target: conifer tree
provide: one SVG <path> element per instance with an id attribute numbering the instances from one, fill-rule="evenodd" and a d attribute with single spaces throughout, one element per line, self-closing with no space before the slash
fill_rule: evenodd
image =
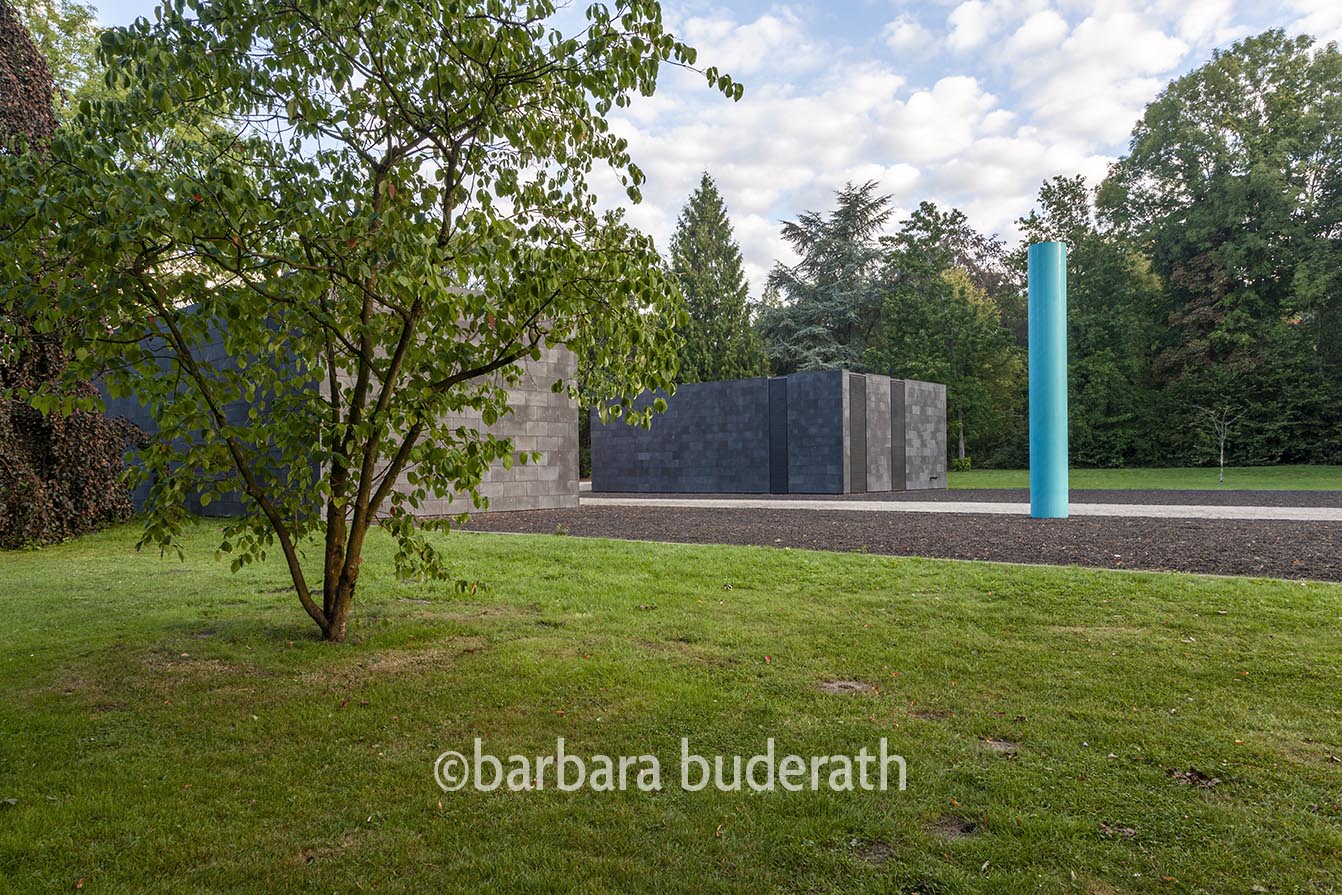
<path id="1" fill-rule="evenodd" d="M 685 383 L 752 377 L 766 374 L 768 367 L 763 347 L 752 326 L 746 279 L 739 245 L 734 238 L 724 202 L 712 178 L 706 173 L 683 209 L 671 245 L 671 265 L 680 283 L 689 320 L 679 331 L 684 341 L 681 357 L 679 381 Z"/>

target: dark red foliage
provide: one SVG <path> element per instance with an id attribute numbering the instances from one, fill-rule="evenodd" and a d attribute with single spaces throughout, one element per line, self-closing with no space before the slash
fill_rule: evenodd
<path id="1" fill-rule="evenodd" d="M 55 129 L 56 121 L 54 107 L 55 90 L 48 64 L 11 7 L 0 0 L 0 151 L 14 149 L 16 138 L 22 137 L 32 144 L 41 145 L 47 142 Z"/>
<path id="2" fill-rule="evenodd" d="M 0 547 L 14 547 L 64 539 L 128 517 L 132 511 L 131 497 L 121 479 L 128 440 L 139 430 L 93 412 L 43 415 L 22 400 L 0 397 Z M 0 0 L 0 152 L 41 151 L 55 130 L 54 90 L 48 65 L 10 6 Z M 0 396 L 15 390 L 29 390 L 59 378 L 68 361 L 57 334 L 38 334 L 22 315 L 6 312 L 0 332 L 0 340 L 16 339 L 22 348 L 14 363 L 0 362 Z M 93 385 L 84 382 L 78 388 L 80 395 L 93 395 Z"/>

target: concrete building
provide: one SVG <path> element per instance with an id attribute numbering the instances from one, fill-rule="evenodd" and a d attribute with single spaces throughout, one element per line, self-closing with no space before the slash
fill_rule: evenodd
<path id="1" fill-rule="evenodd" d="M 592 491 L 654 493 L 849 493 L 946 488 L 946 393 L 944 385 L 835 370 L 776 377 L 682 385 L 667 399 L 668 411 L 654 417 L 650 430 L 633 427 L 616 418 L 604 426 L 592 411 Z M 642 395 L 637 404 L 645 407 L 655 396 Z"/>

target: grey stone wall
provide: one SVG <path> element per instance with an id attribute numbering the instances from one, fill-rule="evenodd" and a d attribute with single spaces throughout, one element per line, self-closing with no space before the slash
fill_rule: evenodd
<path id="1" fill-rule="evenodd" d="M 540 361 L 525 360 L 523 381 L 511 391 L 511 412 L 487 428 L 476 411 L 450 417 L 447 422 L 491 432 L 498 438 L 512 438 L 516 451 L 541 451 L 540 464 L 514 464 L 510 470 L 495 462 L 479 488 L 481 495 L 489 498 L 489 511 L 569 507 L 578 506 L 578 410 L 576 402 L 563 393 L 552 393 L 551 386 L 556 379 L 573 380 L 577 369 L 576 356 L 565 347 L 544 348 Z M 151 435 L 159 430 L 149 410 L 135 397 L 115 399 L 103 392 L 108 416 L 128 419 Z M 195 494 L 187 499 L 191 511 L 208 516 L 239 516 L 243 511 L 243 494 L 234 491 L 202 508 Z M 429 499 L 415 512 L 424 516 L 453 514 L 472 509 L 467 500 Z M 199 352 L 205 364 L 216 369 L 236 368 L 217 333 L 213 341 Z M 224 411 L 231 422 L 244 423 L 252 404 L 244 400 L 227 404 Z M 142 484 L 132 496 L 137 510 L 144 506 L 150 486 Z"/>
<path id="2" fill-rule="evenodd" d="M 946 385 L 904 379 L 906 429 L 905 433 L 906 485 L 907 490 L 941 489 L 947 487 L 946 464 Z"/>
<path id="3" fill-rule="evenodd" d="M 486 474 L 478 491 L 488 499 L 488 512 L 569 507 L 578 506 L 578 403 L 563 392 L 556 393 L 550 388 L 556 380 L 573 380 L 577 371 L 576 356 L 566 347 L 543 348 L 539 361 L 525 361 L 523 380 L 510 390 L 510 412 L 490 426 L 484 425 L 477 411 L 450 416 L 444 421 L 451 426 L 464 426 L 512 440 L 517 452 L 541 451 L 540 463 L 514 463 L 510 470 L 497 461 Z M 450 515 L 472 509 L 467 499 L 427 499 L 418 510 L 419 515 Z"/>
<path id="4" fill-rule="evenodd" d="M 866 482 L 868 491 L 878 492 L 891 490 L 892 449 L 891 403 L 892 379 L 877 375 L 865 376 L 867 405 L 866 414 L 867 463 Z"/>
<path id="5" fill-rule="evenodd" d="M 654 416 L 649 430 L 633 426 L 618 418 L 603 426 L 593 407 L 591 421 L 594 491 L 766 493 L 770 490 L 769 380 L 762 378 L 681 385 L 674 396 L 657 393 L 668 400 L 667 412 Z M 635 407 L 646 408 L 655 398 L 650 393 L 637 397 Z"/>
<path id="6" fill-rule="evenodd" d="M 668 411 L 653 418 L 651 429 L 632 428 L 619 419 L 603 425 L 593 411 L 592 426 L 593 490 L 598 492 L 765 493 L 806 493 L 829 494 L 945 487 L 945 387 L 836 370 L 793 374 L 785 377 L 683 385 L 667 401 Z M 644 394 L 635 404 L 645 408 L 654 396 Z"/>

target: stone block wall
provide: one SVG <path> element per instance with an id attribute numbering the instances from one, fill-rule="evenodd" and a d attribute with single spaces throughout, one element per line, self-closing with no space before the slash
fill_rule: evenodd
<path id="1" fill-rule="evenodd" d="M 593 491 L 645 493 L 800 493 L 833 494 L 945 487 L 945 387 L 836 370 L 793 374 L 785 377 L 683 385 L 667 401 L 669 410 L 653 418 L 651 429 L 632 428 L 619 419 L 603 425 L 593 411 L 592 426 Z M 653 396 L 643 395 L 635 403 L 645 407 Z M 930 455 L 940 445 L 939 463 Z M 915 458 L 911 474 L 907 458 Z"/>
<path id="2" fill-rule="evenodd" d="M 448 425 L 462 425 L 503 438 L 511 438 L 517 452 L 541 451 L 540 463 L 516 464 L 506 470 L 500 462 L 493 464 L 477 490 L 487 499 L 490 512 L 578 506 L 578 403 L 563 392 L 556 393 L 550 388 L 556 380 L 573 380 L 577 371 L 576 356 L 566 347 L 544 348 L 538 361 L 525 360 L 523 380 L 511 389 L 510 412 L 490 426 L 484 425 L 477 411 L 447 417 Z M 419 515 L 448 515 L 473 510 L 467 498 L 447 499 L 427 499 L 418 510 Z"/>
<path id="3" fill-rule="evenodd" d="M 769 382 L 765 378 L 681 385 L 675 396 L 643 394 L 634 401 L 636 408 L 644 409 L 657 397 L 667 398 L 667 412 L 654 416 L 650 429 L 641 429 L 615 417 L 605 426 L 592 408 L 593 491 L 625 491 L 629 482 L 638 481 L 640 491 L 700 493 L 729 492 L 761 493 L 769 491 Z"/>
<path id="4" fill-rule="evenodd" d="M 947 448 L 946 437 L 946 386 L 941 384 L 904 379 L 906 410 L 906 489 L 911 490 L 939 489 L 947 487 L 946 464 Z"/>
<path id="5" fill-rule="evenodd" d="M 849 487 L 848 460 L 845 448 L 848 439 L 847 376 L 846 370 L 795 373 L 786 377 L 788 450 L 788 493 L 846 493 Z"/>
<path id="6" fill-rule="evenodd" d="M 523 381 L 511 391 L 511 411 L 490 427 L 484 426 L 477 412 L 452 416 L 448 422 L 492 432 L 496 437 L 512 437 L 516 451 L 542 451 L 540 463 L 514 464 L 511 470 L 498 463 L 492 466 L 479 489 L 482 496 L 489 497 L 489 511 L 570 507 L 578 506 L 578 408 L 575 400 L 550 388 L 557 379 L 571 380 L 577 373 L 576 356 L 565 347 L 544 348 L 540 361 L 525 360 Z M 148 409 L 135 397 L 115 399 L 104 393 L 107 415 L 127 419 L 151 435 L 159 430 Z M 188 498 L 188 508 L 199 514 L 218 517 L 239 516 L 243 511 L 243 494 L 234 491 L 202 508 L 194 494 Z M 446 498 L 426 500 L 416 513 L 425 516 L 454 514 L 475 509 L 463 498 L 450 501 Z M 217 335 L 199 354 L 204 363 L 219 370 L 236 367 Z M 252 405 L 248 401 L 228 403 L 224 410 L 230 421 L 243 423 Z M 137 510 L 143 507 L 150 489 L 146 482 L 132 496 Z"/>

